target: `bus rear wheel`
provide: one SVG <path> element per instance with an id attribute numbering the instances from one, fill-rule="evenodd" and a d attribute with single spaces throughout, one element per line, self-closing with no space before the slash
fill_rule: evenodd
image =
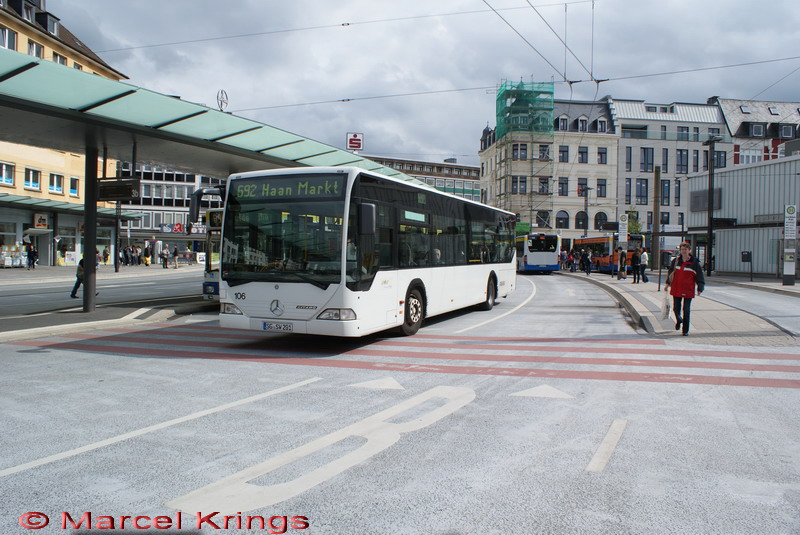
<path id="1" fill-rule="evenodd" d="M 488 311 L 492 309 L 494 305 L 496 298 L 496 290 L 495 285 L 494 278 L 490 277 L 487 284 L 487 288 L 486 295 L 487 297 L 485 301 L 478 306 L 480 310 Z"/>
<path id="2" fill-rule="evenodd" d="M 413 289 L 408 292 L 405 301 L 404 323 L 399 327 L 402 334 L 408 336 L 415 334 L 422 325 L 424 308 L 422 298 L 418 289 Z"/>

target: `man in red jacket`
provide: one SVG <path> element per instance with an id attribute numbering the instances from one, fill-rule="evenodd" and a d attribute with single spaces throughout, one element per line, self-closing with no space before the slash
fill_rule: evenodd
<path id="1" fill-rule="evenodd" d="M 673 308 L 676 319 L 675 331 L 682 328 L 682 336 L 688 336 L 690 321 L 691 302 L 695 295 L 695 286 L 698 296 L 703 292 L 705 284 L 703 272 L 698 260 L 690 252 L 690 245 L 687 241 L 680 244 L 680 245 L 680 254 L 670 263 L 665 291 L 669 291 L 673 299 Z"/>

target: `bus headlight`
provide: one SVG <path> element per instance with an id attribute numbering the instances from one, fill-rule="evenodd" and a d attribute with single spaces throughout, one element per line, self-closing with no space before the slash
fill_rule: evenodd
<path id="1" fill-rule="evenodd" d="M 341 321 L 350 320 L 355 320 L 356 316 L 355 312 L 351 309 L 327 309 L 318 315 L 317 319 L 322 320 L 337 320 Z"/>
<path id="2" fill-rule="evenodd" d="M 231 303 L 221 303 L 221 313 L 225 314 L 229 314 L 242 315 L 241 310 L 235 305 Z"/>

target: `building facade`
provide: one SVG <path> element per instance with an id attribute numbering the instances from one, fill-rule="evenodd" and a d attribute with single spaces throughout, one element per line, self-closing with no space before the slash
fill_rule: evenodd
<path id="1" fill-rule="evenodd" d="M 82 252 L 84 178 L 85 160 L 83 155 L 5 142 L 0 143 L 0 266 L 20 266 L 29 246 L 34 245 L 38 250 L 40 265 L 76 264 Z M 62 25 L 55 15 L 47 11 L 44 0 L 0 0 L 0 48 L 28 55 L 40 60 L 51 61 L 69 68 L 115 80 L 126 79 L 124 75 L 108 65 Z M 99 250 L 113 245 L 115 220 L 112 204 L 100 203 L 97 237 Z M 116 161 L 98 162 L 98 176 L 115 176 Z"/>
<path id="2" fill-rule="evenodd" d="M 481 201 L 480 176 L 478 167 L 459 164 L 455 159 L 448 159 L 443 162 L 433 162 L 405 159 L 389 158 L 381 156 L 367 156 L 372 160 L 379 164 L 399 170 L 412 177 L 424 182 L 430 186 L 450 194 L 471 200 Z"/>

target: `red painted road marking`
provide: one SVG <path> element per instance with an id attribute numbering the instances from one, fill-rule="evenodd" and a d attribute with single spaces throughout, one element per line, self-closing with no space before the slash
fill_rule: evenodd
<path id="1" fill-rule="evenodd" d="M 800 388 L 800 380 L 746 377 L 709 376 L 682 374 L 643 373 L 623 372 L 562 370 L 438 365 L 420 365 L 397 363 L 385 363 L 365 361 L 349 361 L 326 358 L 300 358 L 272 356 L 219 355 L 165 348 L 112 347 L 78 343 L 51 341 L 28 341 L 12 342 L 16 345 L 39 347 L 52 347 L 57 349 L 107 353 L 111 351 L 115 353 L 156 357 L 193 358 L 255 362 L 323 367 L 409 372 L 502 376 L 515 377 L 531 377 L 671 383 L 784 388 Z"/>

